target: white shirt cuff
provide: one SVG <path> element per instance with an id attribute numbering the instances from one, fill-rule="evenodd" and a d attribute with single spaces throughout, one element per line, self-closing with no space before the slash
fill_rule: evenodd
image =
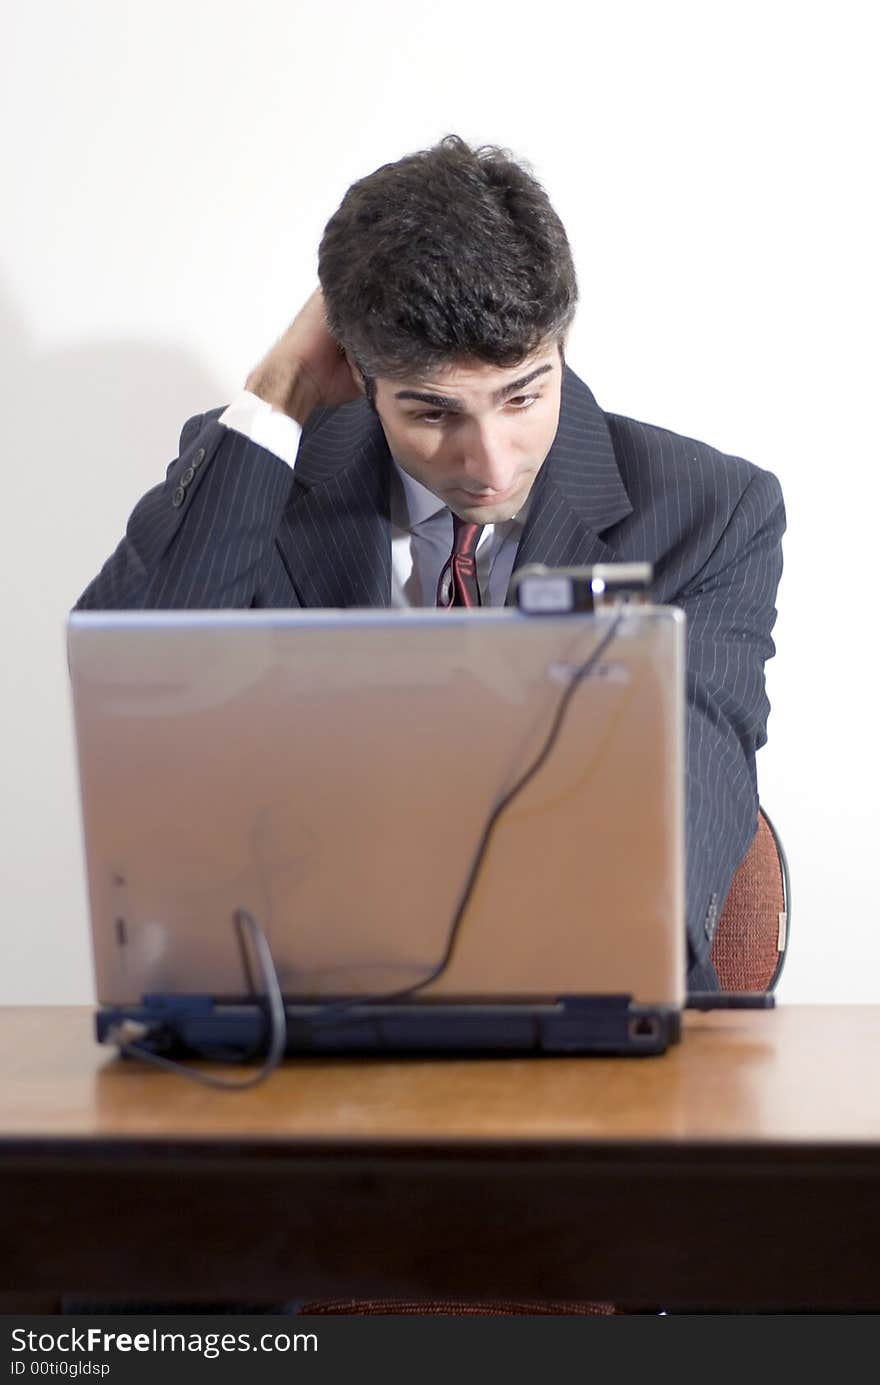
<path id="1" fill-rule="evenodd" d="M 300 425 L 288 415 L 276 410 L 267 402 L 247 390 L 243 390 L 230 404 L 219 418 L 221 424 L 247 437 L 290 465 L 294 466 L 302 431 Z"/>

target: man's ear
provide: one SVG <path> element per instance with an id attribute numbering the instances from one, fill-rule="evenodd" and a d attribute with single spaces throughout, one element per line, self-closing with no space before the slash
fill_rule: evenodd
<path id="1" fill-rule="evenodd" d="M 357 389 L 366 399 L 372 409 L 377 413 L 375 400 L 376 388 L 376 377 L 368 377 L 358 362 L 352 356 L 346 356 L 352 378 Z"/>
<path id="2" fill-rule="evenodd" d="M 358 365 L 351 355 L 346 352 L 346 360 L 354 383 L 360 394 L 367 396 L 366 382 L 363 375 Z"/>

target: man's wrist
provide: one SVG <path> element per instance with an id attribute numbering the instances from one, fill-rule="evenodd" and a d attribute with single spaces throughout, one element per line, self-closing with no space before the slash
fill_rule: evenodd
<path id="1" fill-rule="evenodd" d="M 220 424 L 241 434 L 292 467 L 297 457 L 302 430 L 300 425 L 292 416 L 274 408 L 265 400 L 248 391 L 243 391 L 228 406 L 218 420 Z"/>
<path id="2" fill-rule="evenodd" d="M 275 364 L 261 364 L 248 377 L 245 388 L 276 410 L 288 415 L 303 427 L 311 412 L 321 404 L 321 395 L 309 371 L 298 362 L 282 368 Z"/>

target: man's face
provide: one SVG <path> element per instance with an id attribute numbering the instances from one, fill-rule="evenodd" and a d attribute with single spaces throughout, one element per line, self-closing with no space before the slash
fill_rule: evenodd
<path id="1" fill-rule="evenodd" d="M 392 453 L 401 468 L 443 500 L 453 512 L 466 521 L 487 524 L 507 520 L 521 510 L 554 439 L 559 421 L 562 363 L 558 342 L 552 341 L 512 368 L 466 360 L 405 381 L 376 378 L 375 405 Z"/>

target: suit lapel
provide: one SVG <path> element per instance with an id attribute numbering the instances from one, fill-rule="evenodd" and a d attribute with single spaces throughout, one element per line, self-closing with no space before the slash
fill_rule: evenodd
<path id="1" fill-rule="evenodd" d="M 359 402 L 325 414 L 303 437 L 296 463 L 294 491 L 278 532 L 278 544 L 295 589 L 304 607 L 385 607 L 390 604 L 391 546 L 389 507 L 389 452 L 382 427 L 367 406 Z"/>
<path id="2" fill-rule="evenodd" d="M 615 553 L 599 535 L 633 511 L 622 481 L 606 420 L 588 387 L 566 366 L 563 377 L 559 427 L 548 456 L 535 482 L 532 502 L 515 562 L 515 570 L 533 562 L 550 566 L 578 566 L 614 560 Z"/>

